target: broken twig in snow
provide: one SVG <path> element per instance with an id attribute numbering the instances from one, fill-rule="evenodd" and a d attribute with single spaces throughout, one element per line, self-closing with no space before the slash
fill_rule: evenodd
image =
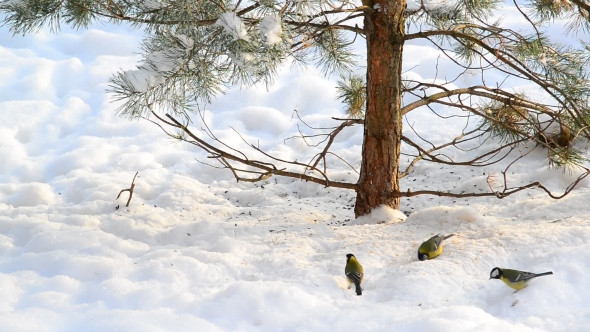
<path id="1" fill-rule="evenodd" d="M 132 181 L 130 188 L 121 190 L 118 195 L 116 199 L 116 200 L 120 197 L 123 192 L 128 191 L 129 191 L 129 196 L 128 200 L 126 204 L 126 207 L 128 207 L 130 203 L 133 193 L 133 191 L 135 186 L 134 182 L 138 173 L 137 171 Z"/>

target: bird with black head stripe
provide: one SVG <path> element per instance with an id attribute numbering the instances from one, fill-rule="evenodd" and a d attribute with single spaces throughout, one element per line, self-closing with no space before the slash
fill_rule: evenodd
<path id="1" fill-rule="evenodd" d="M 345 274 L 349 283 L 349 290 L 354 283 L 355 286 L 356 294 L 360 296 L 362 293 L 361 283 L 362 283 L 364 276 L 363 268 L 356 258 L 353 254 L 346 254 L 347 259 L 345 269 Z"/>
<path id="2" fill-rule="evenodd" d="M 433 259 L 440 255 L 443 249 L 442 244 L 443 241 L 455 235 L 456 234 L 451 234 L 445 235 L 437 234 L 421 244 L 418 251 L 418 257 L 420 261 L 429 259 Z"/>
<path id="3" fill-rule="evenodd" d="M 542 273 L 534 273 L 509 269 L 505 269 L 496 267 L 491 270 L 490 275 L 490 279 L 499 279 L 505 283 L 508 286 L 518 291 L 526 287 L 529 280 L 537 277 L 551 275 L 554 273 L 550 271 Z"/>

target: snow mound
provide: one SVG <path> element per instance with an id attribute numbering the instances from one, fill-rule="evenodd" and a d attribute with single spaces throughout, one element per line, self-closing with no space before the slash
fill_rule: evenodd
<path id="1" fill-rule="evenodd" d="M 478 221 L 482 221 L 484 217 L 475 208 L 469 207 L 459 207 L 440 206 L 429 208 L 413 213 L 408 218 L 408 222 L 417 223 L 424 225 L 440 226 L 443 225 L 451 227 L 456 226 L 458 227 L 460 223 L 472 223 Z"/>
<path id="2" fill-rule="evenodd" d="M 7 197 L 5 201 L 6 203 L 15 207 L 41 205 L 48 205 L 53 203 L 55 199 L 55 195 L 49 185 L 45 183 L 28 183 L 17 187 L 14 192 Z"/>
<path id="3" fill-rule="evenodd" d="M 371 211 L 371 213 L 367 215 L 359 217 L 351 222 L 351 225 L 376 224 L 389 224 L 401 222 L 406 220 L 406 215 L 397 209 L 393 209 L 385 205 L 381 205 L 381 206 Z"/>

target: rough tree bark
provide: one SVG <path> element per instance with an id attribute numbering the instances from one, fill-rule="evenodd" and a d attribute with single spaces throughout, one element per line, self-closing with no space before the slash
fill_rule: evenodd
<path id="1" fill-rule="evenodd" d="M 384 204 L 396 209 L 399 208 L 399 197 L 393 197 L 388 193 L 399 190 L 399 180 L 398 176 L 399 168 L 402 126 L 401 105 L 401 97 L 402 85 L 401 78 L 404 37 L 406 0 L 364 0 L 363 3 L 371 8 L 365 16 L 364 27 L 366 32 L 367 48 L 367 104 L 365 116 L 364 139 L 362 153 L 363 157 L 358 185 L 355 209 L 356 217 L 370 213 L 372 209 Z"/>

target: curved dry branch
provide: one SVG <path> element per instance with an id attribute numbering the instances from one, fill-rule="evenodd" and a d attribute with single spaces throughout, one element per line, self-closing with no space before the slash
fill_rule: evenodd
<path id="1" fill-rule="evenodd" d="M 273 175 L 278 175 L 312 182 L 321 184 L 327 187 L 335 187 L 356 190 L 358 185 L 352 183 L 330 180 L 321 170 L 314 169 L 324 176 L 324 178 L 318 178 L 307 174 L 288 171 L 284 168 L 280 169 L 274 164 L 256 160 L 243 158 L 214 146 L 208 143 L 197 136 L 187 127 L 168 114 L 166 116 L 173 127 L 180 129 L 193 140 L 191 141 L 184 139 L 185 141 L 198 146 L 211 155 L 210 158 L 218 159 L 222 164 L 233 171 L 237 170 L 229 162 L 229 160 L 263 171 L 261 176 L 257 179 L 248 179 L 249 183 L 267 179 Z M 254 149 L 259 152 L 272 159 L 283 163 L 297 166 L 308 167 L 309 165 L 296 162 L 285 161 L 270 155 L 253 145 L 249 145 Z M 237 175 L 235 179 L 246 181 Z M 173 137 L 177 137 L 167 132 L 166 133 Z"/>
<path id="2" fill-rule="evenodd" d="M 316 169 L 320 161 L 324 159 L 324 174 L 326 171 L 326 155 L 330 154 L 341 160 L 357 173 L 359 172 L 348 162 L 341 157 L 329 151 L 336 137 L 344 128 L 352 126 L 356 124 L 362 124 L 365 122 L 361 119 L 344 119 L 332 117 L 333 120 L 343 121 L 339 126 L 335 127 L 324 128 L 314 127 L 305 122 L 299 115 L 296 109 L 293 114 L 307 127 L 313 130 L 332 130 L 328 133 L 308 135 L 302 133 L 298 125 L 299 136 L 294 136 L 286 138 L 284 141 L 296 139 L 303 139 L 307 146 L 312 147 L 317 147 L 321 144 L 328 141 L 322 151 L 313 156 L 308 165 L 309 169 Z M 307 138 L 325 137 L 315 144 L 307 142 Z"/>
<path id="3" fill-rule="evenodd" d="M 470 24 L 461 25 L 449 30 L 441 30 L 423 31 L 405 35 L 405 41 L 419 38 L 423 38 L 429 40 L 436 45 L 439 45 L 430 39 L 430 37 L 449 37 L 454 39 L 460 43 L 464 40 L 480 47 L 492 55 L 502 63 L 522 76 L 519 77 L 532 81 L 541 89 L 549 95 L 567 111 L 579 127 L 586 127 L 590 125 L 586 120 L 575 115 L 585 113 L 578 106 L 576 100 L 571 100 L 560 86 L 558 86 L 545 79 L 539 74 L 530 69 L 512 54 L 500 48 L 489 45 L 481 38 L 477 38 L 461 31 L 470 28 L 476 29 L 493 33 L 504 38 L 509 37 L 500 33 L 504 32 L 515 37 L 513 41 L 525 40 L 525 38 L 511 30 L 488 26 L 482 26 Z M 506 72 L 498 66 L 494 66 L 495 68 L 513 76 L 517 76 L 515 73 Z M 590 137 L 590 132 L 586 134 Z M 557 95 L 558 92 L 561 96 Z"/>
<path id="4" fill-rule="evenodd" d="M 329 138 L 324 148 L 314 163 L 313 162 L 312 168 L 314 168 L 318 165 L 319 161 L 323 158 L 325 161 L 325 157 L 332 145 L 336 136 L 345 128 L 351 126 L 352 126 L 357 123 L 356 121 L 352 121 L 348 120 L 340 124 L 335 130 L 328 134 Z"/>
<path id="5" fill-rule="evenodd" d="M 395 198 L 402 197 L 411 197 L 421 195 L 433 195 L 441 197 L 466 198 L 471 197 L 489 197 L 494 196 L 500 199 L 502 199 L 508 196 L 527 189 L 534 188 L 539 188 L 544 191 L 547 195 L 553 199 L 561 199 L 567 195 L 585 178 L 590 174 L 590 169 L 586 169 L 586 172 L 582 173 L 578 178 L 565 189 L 563 193 L 559 195 L 555 194 L 545 186 L 538 182 L 533 182 L 519 187 L 511 188 L 506 187 L 501 191 L 485 193 L 455 193 L 430 190 L 425 190 L 411 191 L 409 188 L 406 192 L 400 191 L 390 193 L 389 197 Z"/>
<path id="6" fill-rule="evenodd" d="M 496 89 L 483 86 L 472 86 L 472 87 L 449 90 L 439 85 L 435 85 L 424 83 L 420 84 L 430 87 L 435 87 L 444 91 L 423 97 L 419 100 L 411 103 L 402 108 L 402 114 L 404 115 L 415 109 L 438 101 L 441 99 L 456 96 L 466 95 L 482 97 L 500 102 L 506 105 L 516 106 L 538 111 L 544 113 L 552 113 L 552 110 L 544 106 L 507 92 L 501 89 Z"/>
<path id="7" fill-rule="evenodd" d="M 359 14 L 351 15 L 334 23 L 322 22 L 324 23 L 316 23 L 308 21 L 307 22 L 303 22 L 288 20 L 282 21 L 286 24 L 296 27 L 311 27 L 317 29 L 324 30 L 326 29 L 343 30 L 354 32 L 358 34 L 364 35 L 365 33 L 364 29 L 360 28 L 357 26 L 350 26 L 340 24 L 355 18 L 363 17 L 366 14 L 361 13 Z"/>
<path id="8" fill-rule="evenodd" d="M 204 124 L 205 128 L 201 129 L 203 130 L 214 140 L 218 142 L 228 148 L 240 154 L 244 159 L 248 159 L 245 154 L 231 147 L 217 138 L 207 124 L 204 117 L 203 113 L 199 110 L 199 115 L 203 124 Z"/>
<path id="9" fill-rule="evenodd" d="M 450 165 L 465 166 L 475 166 L 480 167 L 492 165 L 506 158 L 518 143 L 522 143 L 528 140 L 528 138 L 524 138 L 515 142 L 504 144 L 497 148 L 487 152 L 467 161 L 454 161 L 449 157 L 449 161 L 441 159 L 436 155 L 431 154 L 428 149 L 426 150 L 405 136 L 401 136 L 403 141 L 417 149 L 419 153 L 429 158 L 430 159 L 421 158 L 428 161 Z M 506 148 L 510 149 L 507 153 L 499 159 L 494 160 L 490 162 L 488 162 Z M 434 151 L 439 150 L 435 148 Z"/>
<path id="10" fill-rule="evenodd" d="M 473 130 L 462 134 L 454 138 L 453 141 L 437 146 L 433 146 L 433 148 L 425 151 L 429 154 L 432 154 L 432 152 L 443 149 L 450 146 L 455 146 L 460 143 L 461 143 L 461 139 L 476 132 L 480 130 L 480 127 Z M 419 149 L 419 154 L 412 160 L 408 166 L 405 171 L 399 173 L 399 177 L 400 179 L 410 174 L 413 169 L 415 164 L 419 161 L 423 159 L 426 154 L 422 153 Z M 402 140 L 404 140 L 405 136 L 402 136 Z"/>

